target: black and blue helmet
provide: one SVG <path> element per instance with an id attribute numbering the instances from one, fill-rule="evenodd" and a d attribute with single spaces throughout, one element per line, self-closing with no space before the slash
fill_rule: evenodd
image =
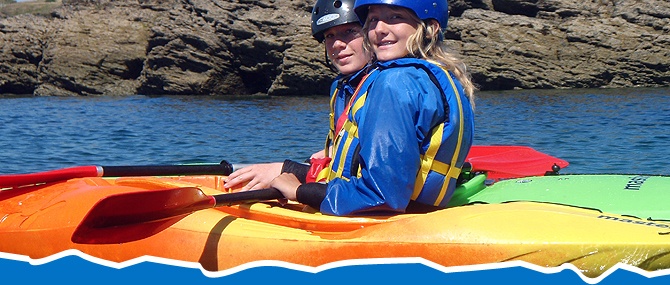
<path id="1" fill-rule="evenodd" d="M 354 22 L 360 23 L 359 19 L 354 11 L 354 6 L 355 0 L 317 0 L 317 1 L 313 8 L 312 13 L 311 22 L 312 36 L 321 43 L 324 39 L 324 32 L 329 28 Z"/>

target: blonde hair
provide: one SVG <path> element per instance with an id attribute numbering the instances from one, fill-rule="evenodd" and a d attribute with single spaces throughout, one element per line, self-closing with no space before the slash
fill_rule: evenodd
<path id="1" fill-rule="evenodd" d="M 458 57 L 456 53 L 450 50 L 442 39 L 442 32 L 438 22 L 434 19 L 422 20 L 412 12 L 411 15 L 413 20 L 418 23 L 416 32 L 409 37 L 406 48 L 411 56 L 418 58 L 434 61 L 454 74 L 461 84 L 474 109 L 474 93 L 476 88 L 468 71 L 465 62 Z M 368 36 L 369 26 L 368 20 L 363 27 L 364 43 L 364 48 L 369 51 L 373 50 Z M 406 9 L 399 6 L 397 9 Z"/>

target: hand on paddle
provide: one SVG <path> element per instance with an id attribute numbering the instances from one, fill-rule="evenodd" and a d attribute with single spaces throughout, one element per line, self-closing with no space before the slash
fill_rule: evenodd
<path id="1" fill-rule="evenodd" d="M 243 183 L 247 182 L 239 191 L 255 190 L 273 187 L 280 191 L 287 199 L 295 201 L 297 189 L 301 184 L 295 175 L 287 173 L 281 173 L 283 163 L 264 163 L 251 165 L 237 170 L 228 176 L 224 181 L 224 187 L 229 188 L 235 188 Z M 285 199 L 280 199 L 281 204 L 285 204 Z"/>
<path id="2" fill-rule="evenodd" d="M 240 184 L 247 182 L 241 189 L 241 191 L 262 189 L 270 187 L 270 185 L 273 179 L 281 174 L 283 163 L 279 162 L 275 163 L 269 163 L 255 164 L 239 169 L 230 174 L 224 181 L 224 187 L 229 188 L 234 188 L 239 187 Z"/>
<path id="3" fill-rule="evenodd" d="M 297 188 L 302 184 L 295 175 L 291 173 L 282 173 L 282 174 L 273 179 L 270 186 L 280 191 L 285 198 L 289 200 L 296 201 L 297 199 Z M 285 202 L 280 200 L 281 203 Z"/>

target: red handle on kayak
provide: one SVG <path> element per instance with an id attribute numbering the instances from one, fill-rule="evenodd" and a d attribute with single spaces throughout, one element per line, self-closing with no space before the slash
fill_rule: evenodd
<path id="1" fill-rule="evenodd" d="M 8 188 L 67 180 L 75 178 L 92 177 L 112 177 L 135 176 L 160 176 L 183 175 L 202 175 L 206 174 L 229 175 L 233 170 L 233 165 L 224 160 L 219 164 L 185 165 L 157 165 L 135 166 L 80 166 L 42 172 L 25 174 L 4 175 L 0 175 L 0 188 Z"/>
<path id="2" fill-rule="evenodd" d="M 476 172 L 486 172 L 487 178 L 495 180 L 535 176 L 542 176 L 548 173 L 556 172 L 556 168 L 560 169 L 566 167 L 570 164 L 564 160 L 538 151 L 532 148 L 524 146 L 472 146 L 465 161 L 471 165 L 471 171 Z"/>

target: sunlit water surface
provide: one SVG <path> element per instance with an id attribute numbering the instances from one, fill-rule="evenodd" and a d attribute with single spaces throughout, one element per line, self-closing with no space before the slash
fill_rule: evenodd
<path id="1" fill-rule="evenodd" d="M 244 164 L 288 159 L 303 160 L 322 146 L 327 128 L 328 98 L 324 96 L 308 97 L 239 98 L 184 96 L 150 97 L 137 95 L 122 97 L 32 97 L 0 96 L 0 173 L 26 173 L 82 165 L 142 165 L 153 164 L 212 163 L 227 160 L 235 164 Z M 569 161 L 571 165 L 561 173 L 609 173 L 670 174 L 670 88 L 649 89 L 597 89 L 575 90 L 480 92 L 476 102 L 476 128 L 475 145 L 525 145 Z"/>

